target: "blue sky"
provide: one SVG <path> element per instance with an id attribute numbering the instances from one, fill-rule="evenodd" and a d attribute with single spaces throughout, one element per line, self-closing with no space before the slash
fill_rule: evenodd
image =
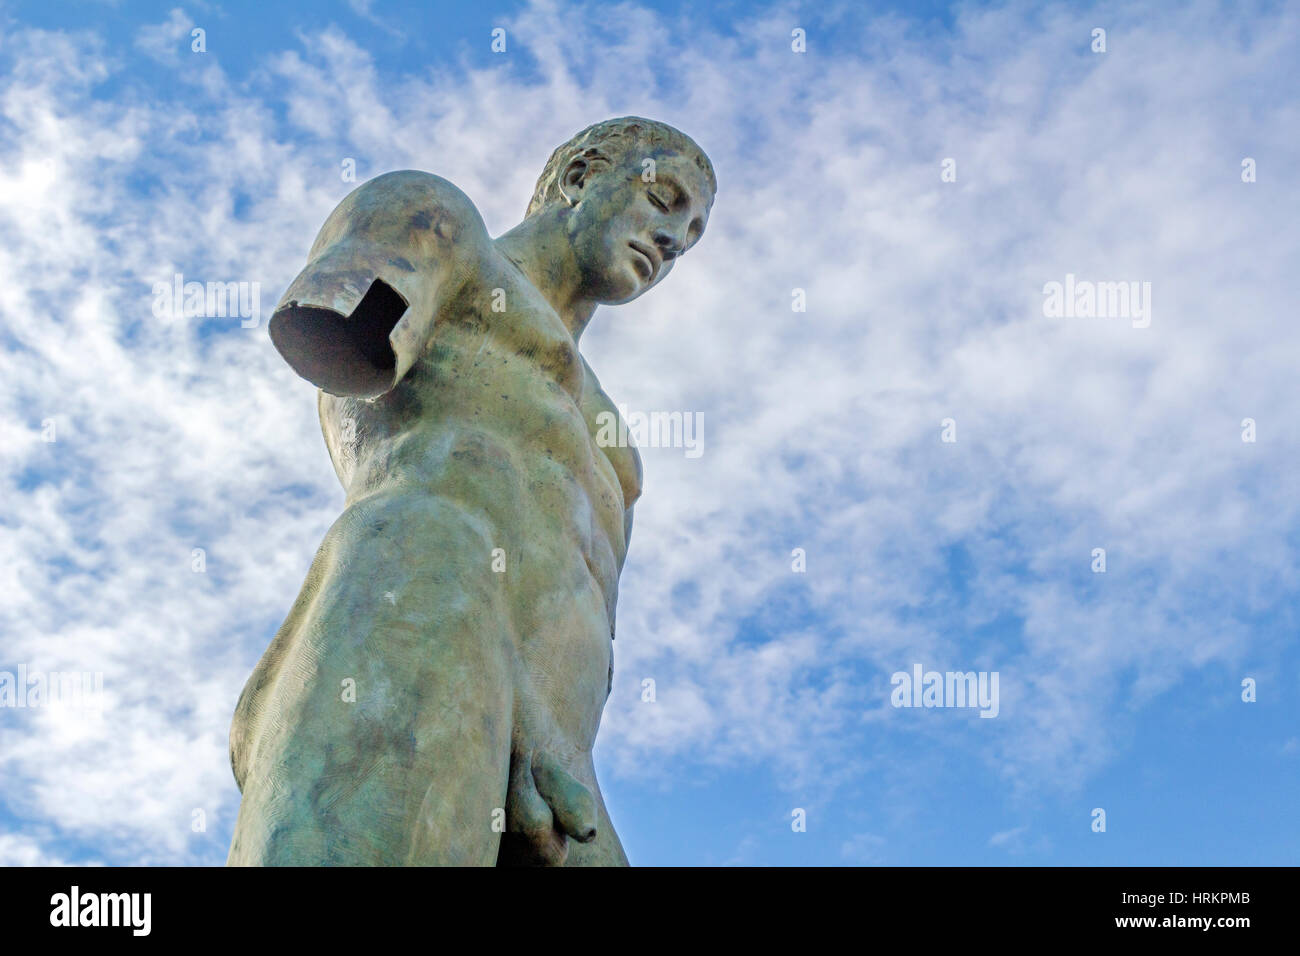
<path id="1" fill-rule="evenodd" d="M 590 122 L 631 112 L 678 124 L 711 154 L 720 185 L 707 236 L 652 295 L 597 315 L 582 344 L 606 391 L 633 409 L 699 412 L 705 423 L 703 455 L 652 447 L 620 598 L 615 680 L 596 761 L 613 819 L 634 864 L 702 865 L 1294 864 L 1300 855 L 1300 655 L 1297 651 L 1298 256 L 1300 11 L 1288 4 L 398 4 L 0 4 L 0 667 L 104 672 L 104 715 L 0 707 L 0 863 L 221 864 L 238 806 L 225 740 L 238 690 L 282 619 L 343 497 L 319 436 L 312 391 L 274 353 L 264 321 L 326 215 L 351 187 L 339 167 L 354 159 L 358 182 L 393 168 L 425 168 L 453 180 L 477 203 L 494 236 L 517 223 L 549 151 Z M 925 669 L 1000 673 L 1000 713 L 890 707 L 892 673 Z M 188 280 L 260 283 L 262 321 L 155 316 L 152 288 L 180 271 Z M 1043 287 L 1066 279 L 1151 282 L 1151 322 L 1045 315 Z M 492 28 L 507 30 L 506 53 L 490 52 Z M 206 30 L 206 53 L 190 51 L 192 28 Z M 791 549 L 806 551 L 807 572 L 791 572 Z M 1256 680 L 1258 701 L 1242 702 L 1242 679 Z M 807 832 L 792 832 L 792 809 L 807 811 Z"/>

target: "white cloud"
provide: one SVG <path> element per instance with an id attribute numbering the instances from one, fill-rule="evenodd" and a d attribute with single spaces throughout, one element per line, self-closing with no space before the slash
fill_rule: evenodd
<path id="1" fill-rule="evenodd" d="M 992 847 L 1008 847 L 1013 848 L 1018 847 L 1029 827 L 1026 825 L 995 833 L 988 839 L 988 845 Z"/>
<path id="2" fill-rule="evenodd" d="M 875 834 L 865 832 L 856 834 L 842 844 L 841 849 L 841 858 L 850 865 L 881 865 L 885 859 L 883 849 L 888 841 L 884 838 Z"/>
<path id="3" fill-rule="evenodd" d="M 71 865 L 65 859 L 46 853 L 39 841 L 23 835 L 15 834 L 0 834 L 0 866 L 64 866 Z M 80 863 L 77 865 L 93 865 L 89 863 Z"/>

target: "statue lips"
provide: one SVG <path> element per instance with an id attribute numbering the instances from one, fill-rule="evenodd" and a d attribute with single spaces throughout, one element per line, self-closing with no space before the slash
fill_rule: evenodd
<path id="1" fill-rule="evenodd" d="M 651 247 L 637 241 L 633 240 L 627 243 L 632 249 L 645 259 L 648 267 L 648 273 L 645 277 L 646 283 L 652 283 L 655 279 L 658 273 L 660 266 L 660 261 Z M 641 271 L 639 267 L 637 271 Z"/>

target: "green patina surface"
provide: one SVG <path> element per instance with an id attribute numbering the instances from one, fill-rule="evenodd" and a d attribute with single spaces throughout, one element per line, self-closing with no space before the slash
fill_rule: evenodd
<path id="1" fill-rule="evenodd" d="M 523 223 L 493 241 L 470 200 L 444 178 L 416 171 L 389 173 L 360 186 L 333 211 L 271 320 L 271 338 L 293 369 L 319 387 L 319 412 L 326 443 L 347 496 L 345 508 L 321 544 L 301 592 L 240 697 L 231 731 L 232 765 L 244 795 L 228 861 L 234 865 L 562 864 L 619 865 L 627 862 L 597 784 L 591 753 L 610 684 L 617 590 L 642 480 L 637 449 L 597 443 L 598 415 L 617 412 L 579 351 L 579 340 L 598 305 L 628 302 L 660 282 L 703 231 L 716 187 L 707 157 L 683 134 L 651 121 L 626 118 L 592 126 L 553 153 Z"/>

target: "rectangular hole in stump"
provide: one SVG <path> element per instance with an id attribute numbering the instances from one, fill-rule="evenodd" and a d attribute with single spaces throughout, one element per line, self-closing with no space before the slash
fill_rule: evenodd
<path id="1" fill-rule="evenodd" d="M 375 278 L 365 295 L 345 324 L 346 333 L 366 359 L 378 369 L 392 369 L 395 365 L 395 357 L 389 342 L 389 335 L 406 310 L 408 304 L 395 290 L 381 279 Z"/>

